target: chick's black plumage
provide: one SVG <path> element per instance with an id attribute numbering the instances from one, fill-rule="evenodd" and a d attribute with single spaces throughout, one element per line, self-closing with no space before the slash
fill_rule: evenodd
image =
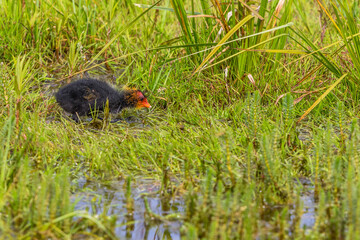
<path id="1" fill-rule="evenodd" d="M 104 111 L 107 99 L 109 102 L 109 109 L 111 113 L 117 113 L 124 108 L 140 108 L 145 107 L 149 108 L 151 107 L 147 101 L 146 97 L 138 90 L 129 88 L 125 88 L 120 91 L 113 89 L 108 83 L 94 79 L 80 79 L 61 88 L 59 90 L 55 95 L 56 100 L 61 107 L 66 111 L 72 114 L 74 120 L 78 121 L 78 116 L 90 115 L 95 109 L 100 112 Z"/>

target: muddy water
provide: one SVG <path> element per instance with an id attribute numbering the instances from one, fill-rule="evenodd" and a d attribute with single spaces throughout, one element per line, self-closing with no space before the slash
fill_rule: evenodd
<path id="1" fill-rule="evenodd" d="M 151 219 L 146 215 L 146 211 L 143 194 L 150 194 L 146 196 L 151 210 L 156 214 L 163 216 L 170 214 L 177 213 L 182 214 L 184 211 L 184 204 L 183 200 L 179 198 L 171 199 L 164 199 L 159 196 L 158 192 L 160 188 L 160 184 L 156 181 L 152 180 L 140 180 L 132 184 L 132 189 L 131 198 L 135 200 L 133 210 L 130 214 L 126 208 L 125 181 L 113 182 L 106 184 L 91 182 L 85 180 L 81 180 L 76 184 L 82 190 L 73 195 L 73 201 L 76 202 L 75 210 L 85 210 L 90 213 L 100 215 L 105 213 L 108 216 L 117 216 L 115 235 L 120 239 L 180 239 L 180 228 L 182 224 L 180 221 L 159 222 Z"/>

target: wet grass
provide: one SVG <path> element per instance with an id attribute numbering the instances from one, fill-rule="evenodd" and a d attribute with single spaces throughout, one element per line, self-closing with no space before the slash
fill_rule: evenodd
<path id="1" fill-rule="evenodd" d="M 359 159 L 358 82 L 359 56 L 356 15 L 359 10 L 358 2 L 352 0 L 343 6 L 329 1 L 324 5 L 307 1 L 242 1 L 234 3 L 211 1 L 190 1 L 166 0 L 156 3 L 125 1 L 107 1 L 96 3 L 92 1 L 1 1 L 0 49 L 0 235 L 6 239 L 199 239 L 357 239 L 359 235 Z M 126 110 L 105 120 L 84 117 L 81 124 L 74 123 L 56 103 L 53 94 L 61 86 L 82 77 L 93 77 L 118 85 L 131 85 L 145 91 L 152 108 L 144 111 Z M 235 15 L 228 19 L 230 11 Z"/>

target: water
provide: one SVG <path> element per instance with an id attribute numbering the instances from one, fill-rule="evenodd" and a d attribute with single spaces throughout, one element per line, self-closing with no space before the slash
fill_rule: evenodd
<path id="1" fill-rule="evenodd" d="M 73 201 L 77 200 L 75 210 L 85 210 L 90 213 L 100 215 L 117 216 L 115 232 L 116 237 L 120 239 L 181 239 L 181 227 L 183 223 L 181 220 L 169 221 L 161 221 L 150 218 L 145 208 L 144 195 L 146 195 L 151 211 L 156 214 L 163 217 L 172 214 L 184 215 L 185 209 L 185 202 L 181 197 L 169 198 L 162 197 L 159 192 L 161 186 L 159 181 L 148 179 L 143 179 L 134 181 L 131 186 L 132 190 L 131 197 L 134 201 L 133 211 L 129 213 L 126 206 L 126 185 L 125 180 L 115 181 L 108 183 L 90 182 L 83 179 L 77 182 L 78 191 L 73 196 Z M 310 229 L 314 226 L 316 218 L 316 210 L 317 204 L 314 198 L 314 188 L 311 182 L 306 179 L 302 179 L 296 184 L 301 184 L 303 187 L 300 198 L 303 208 L 303 213 L 300 219 L 300 228 L 305 229 Z M 261 218 L 265 226 L 277 213 L 281 212 L 286 205 L 280 206 L 267 206 L 265 210 L 266 214 Z M 295 217 L 295 205 L 289 205 L 289 223 L 291 224 Z"/>
<path id="2" fill-rule="evenodd" d="M 303 213 L 300 219 L 300 228 L 305 229 L 311 229 L 315 224 L 316 218 L 316 214 L 317 202 L 315 201 L 314 194 L 314 185 L 307 179 L 299 179 L 300 183 L 303 187 L 303 189 L 300 196 L 300 201 L 302 202 L 303 208 Z M 294 215 L 295 213 L 293 208 L 290 212 L 292 221 L 295 216 Z"/>
<path id="3" fill-rule="evenodd" d="M 177 213 L 182 214 L 184 211 L 184 203 L 182 199 L 178 197 L 171 199 L 167 199 L 159 195 L 160 183 L 153 180 L 138 180 L 132 184 L 132 189 L 131 198 L 134 199 L 134 207 L 133 212 L 129 213 L 126 207 L 125 187 L 125 181 L 118 181 L 105 184 L 80 180 L 77 185 L 81 190 L 73 195 L 73 201 L 80 199 L 76 203 L 75 210 L 85 210 L 90 213 L 100 215 L 105 213 L 108 216 L 114 215 L 117 216 L 115 235 L 120 239 L 180 239 L 180 228 L 182 224 L 180 221 L 157 221 L 148 217 L 146 210 L 143 195 L 146 192 L 150 208 L 156 215 L 164 216 Z"/>

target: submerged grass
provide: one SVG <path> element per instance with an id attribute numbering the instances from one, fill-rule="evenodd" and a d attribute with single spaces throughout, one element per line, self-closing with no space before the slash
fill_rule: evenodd
<path id="1" fill-rule="evenodd" d="M 357 239 L 359 235 L 359 140 L 357 76 L 358 62 L 358 27 L 355 13 L 359 11 L 358 1 L 316 3 L 305 1 L 240 1 L 236 2 L 163 0 L 158 2 L 110 1 L 96 3 L 92 1 L 2 1 L 0 11 L 1 66 L 0 71 L 0 234 L 6 239 L 34 239 L 117 238 L 116 229 L 134 224 L 131 215 L 136 207 L 131 187 L 133 178 L 150 178 L 162 184 L 155 194 L 165 202 L 176 197 L 183 199 L 183 212 L 164 216 L 151 209 L 147 196 L 142 195 L 145 206 L 144 221 L 181 222 L 180 236 L 185 239 L 267 239 L 272 238 Z M 84 120 L 82 124 L 77 124 L 67 118 L 55 101 L 53 94 L 61 85 L 84 76 L 96 77 L 116 84 L 134 85 L 147 91 L 152 108 L 148 111 L 125 110 L 117 116 L 108 115 L 102 120 Z M 91 181 L 125 181 L 124 199 L 128 222 L 119 225 L 116 216 L 106 212 L 79 211 L 71 195 L 80 191 L 75 183 L 81 178 Z M 301 198 L 303 193 L 302 178 L 310 182 L 314 189 L 310 195 L 317 204 L 315 225 L 309 229 L 302 228 L 301 218 L 305 210 Z M 110 124 L 114 118 L 123 120 Z M 160 238 L 172 236 L 164 233 Z"/>

